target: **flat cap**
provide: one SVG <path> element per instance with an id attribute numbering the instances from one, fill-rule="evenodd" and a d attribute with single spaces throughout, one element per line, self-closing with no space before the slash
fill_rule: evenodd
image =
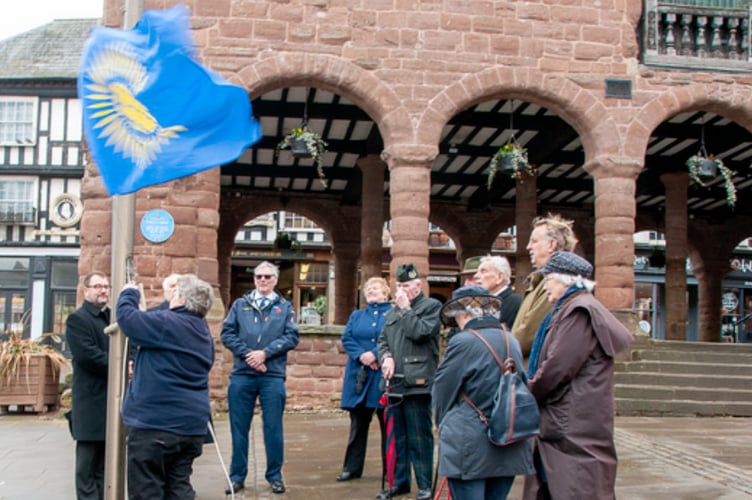
<path id="1" fill-rule="evenodd" d="M 397 267 L 396 276 L 397 282 L 403 282 L 410 281 L 416 279 L 420 277 L 416 267 L 414 264 L 405 264 Z"/>
<path id="2" fill-rule="evenodd" d="M 544 275 L 553 273 L 577 276 L 588 278 L 591 274 L 593 270 L 593 266 L 585 259 L 571 252 L 558 251 L 551 256 L 540 272 Z"/>

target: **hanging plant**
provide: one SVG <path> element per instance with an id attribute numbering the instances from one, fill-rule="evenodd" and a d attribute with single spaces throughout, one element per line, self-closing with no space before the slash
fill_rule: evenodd
<path id="1" fill-rule="evenodd" d="M 497 172 L 504 173 L 516 179 L 521 179 L 523 171 L 531 175 L 535 175 L 535 170 L 533 166 L 529 164 L 527 150 L 521 146 L 513 138 L 498 149 L 491 159 L 487 170 L 488 180 L 487 185 L 490 188 Z"/>
<path id="2" fill-rule="evenodd" d="M 294 157 L 299 158 L 311 158 L 316 166 L 320 182 L 326 188 L 328 185 L 323 169 L 323 157 L 327 150 L 328 145 L 321 137 L 318 133 L 312 130 L 305 123 L 300 127 L 291 130 L 276 147 L 277 155 L 281 150 L 290 149 Z"/>
<path id="3" fill-rule="evenodd" d="M 704 187 L 708 187 L 704 180 L 715 176 L 714 168 L 720 173 L 724 180 L 724 186 L 726 190 L 726 203 L 733 209 L 737 200 L 736 189 L 732 179 L 736 172 L 726 167 L 722 161 L 712 155 L 707 155 L 703 147 L 697 154 L 692 156 L 686 162 L 689 172 L 690 178 L 699 185 Z"/>

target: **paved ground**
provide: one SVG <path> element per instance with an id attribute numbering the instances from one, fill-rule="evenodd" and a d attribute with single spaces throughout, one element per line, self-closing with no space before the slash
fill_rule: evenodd
<path id="1" fill-rule="evenodd" d="M 716 418 L 649 418 L 621 417 L 617 419 L 616 442 L 620 460 L 616 490 L 617 498 L 632 500 L 678 500 L 752 499 L 752 419 Z M 365 475 L 362 479 L 339 484 L 333 480 L 340 471 L 349 425 L 347 414 L 336 412 L 321 414 L 291 414 L 286 416 L 286 460 L 284 471 L 288 492 L 283 495 L 273 495 L 264 479 L 263 435 L 259 426 L 253 425 L 250 462 L 256 466 L 247 479 L 247 490 L 235 498 L 247 500 L 371 500 L 380 488 L 380 464 L 378 456 L 377 427 L 373 424 Z M 70 438 L 65 421 L 56 415 L 26 415 L 0 414 L 0 500 L 74 499 L 73 480 L 74 443 Z M 193 482 L 200 500 L 225 500 L 222 468 L 214 445 L 207 445 L 201 458 L 196 461 Z M 223 462 L 228 465 L 230 458 L 230 439 L 227 419 L 220 415 L 215 420 Z M 512 500 L 520 498 L 522 481 L 518 478 L 510 496 Z"/>

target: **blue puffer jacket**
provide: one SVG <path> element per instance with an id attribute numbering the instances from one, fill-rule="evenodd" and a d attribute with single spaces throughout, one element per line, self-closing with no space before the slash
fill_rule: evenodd
<path id="1" fill-rule="evenodd" d="M 234 353 L 234 365 L 232 373 L 236 375 L 259 376 L 268 376 L 286 378 L 286 370 L 287 352 L 295 348 L 299 342 L 298 330 L 292 304 L 277 293 L 272 303 L 263 310 L 259 310 L 254 301 L 254 292 L 249 292 L 234 302 L 223 324 L 221 335 L 222 343 Z M 248 366 L 244 358 L 250 351 L 263 349 L 266 354 L 266 373 L 259 372 Z"/>

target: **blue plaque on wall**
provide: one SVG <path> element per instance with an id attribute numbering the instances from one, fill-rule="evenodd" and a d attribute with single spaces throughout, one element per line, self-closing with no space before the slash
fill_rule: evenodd
<path id="1" fill-rule="evenodd" d="M 165 209 L 154 209 L 147 212 L 143 217 L 140 224 L 141 231 L 144 237 L 149 241 L 153 243 L 160 243 L 165 241 L 170 238 L 174 231 L 174 219 Z"/>

